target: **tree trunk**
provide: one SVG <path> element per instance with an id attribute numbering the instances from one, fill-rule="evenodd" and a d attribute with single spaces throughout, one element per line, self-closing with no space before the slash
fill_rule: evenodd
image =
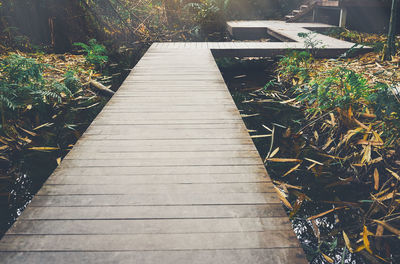
<path id="1" fill-rule="evenodd" d="M 392 0 L 391 13 L 388 36 L 387 45 L 385 50 L 384 51 L 384 59 L 387 60 L 391 60 L 391 58 L 396 52 L 395 40 L 397 13 L 398 0 Z"/>

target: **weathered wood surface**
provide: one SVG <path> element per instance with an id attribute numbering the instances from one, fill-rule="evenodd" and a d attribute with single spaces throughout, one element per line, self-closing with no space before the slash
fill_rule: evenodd
<path id="1" fill-rule="evenodd" d="M 283 42 L 245 42 L 247 46 L 247 50 L 243 50 L 239 47 L 233 47 L 228 50 L 219 51 L 216 47 L 215 54 L 223 56 L 232 53 L 234 49 L 239 54 L 243 56 L 250 56 L 256 54 L 268 56 L 273 56 L 286 53 L 288 49 L 305 50 L 304 38 L 299 37 L 297 33 L 309 33 L 317 30 L 333 28 L 336 26 L 318 23 L 287 23 L 284 21 L 255 20 L 253 21 L 228 21 L 227 28 L 231 35 L 238 39 L 247 39 L 256 35 L 260 38 L 266 38 L 269 34 Z M 336 57 L 341 55 L 354 46 L 354 43 L 349 42 L 337 39 L 322 34 L 317 33 L 313 37 L 315 43 L 320 43 L 317 45 L 318 49 L 315 56 L 319 57 Z M 366 52 L 372 50 L 370 47 L 360 47 L 359 52 Z"/>
<path id="2" fill-rule="evenodd" d="M 227 263 L 231 264 L 292 263 L 308 263 L 258 154 L 212 56 L 272 56 L 286 53 L 288 49 L 305 50 L 303 41 L 297 34 L 313 28 L 325 28 L 329 25 L 304 23 L 291 25 L 280 21 L 237 21 L 228 23 L 228 28 L 233 35 L 246 33 L 269 34 L 288 42 L 209 42 L 187 43 L 154 43 L 117 92 L 34 198 L 30 204 L 0 242 L 0 263 L 101 263 L 182 264 Z M 317 53 L 321 56 L 338 56 L 354 45 L 317 34 L 324 47 Z"/>
<path id="3" fill-rule="evenodd" d="M 31 203 L 0 242 L 0 263 L 120 263 L 162 264 L 215 263 L 243 264 L 272 263 L 307 263 L 294 232 L 230 94 L 216 65 L 208 42 L 201 45 L 188 43 L 184 45 L 170 43 L 171 48 L 165 48 L 166 44 L 154 44 L 134 69 L 126 81 L 34 198 Z M 195 50 L 189 49 L 189 45 L 196 45 Z"/>

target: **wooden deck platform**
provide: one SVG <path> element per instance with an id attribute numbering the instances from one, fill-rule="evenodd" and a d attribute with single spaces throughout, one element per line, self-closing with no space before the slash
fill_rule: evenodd
<path id="1" fill-rule="evenodd" d="M 232 264 L 285 263 L 307 263 L 302 250 L 260 158 L 214 60 L 211 50 L 232 53 L 236 51 L 244 53 L 252 49 L 273 51 L 275 46 L 280 51 L 283 47 L 273 43 L 155 43 L 146 53 L 117 92 L 34 198 L 30 204 L 0 242 L 0 263 L 97 263 L 183 264 L 226 263 Z M 299 45 L 296 41 L 289 45 Z"/>
<path id="2" fill-rule="evenodd" d="M 305 50 L 304 38 L 298 36 L 298 33 L 308 33 L 315 32 L 313 36 L 313 41 L 318 44 L 318 52 L 315 54 L 320 57 L 336 57 L 344 53 L 354 46 L 354 43 L 349 42 L 333 38 L 316 32 L 317 30 L 323 30 L 337 27 L 336 26 L 319 23 L 287 23 L 284 21 L 275 21 L 255 20 L 253 21 L 231 21 L 227 23 L 227 29 L 232 36 L 237 39 L 264 38 L 269 35 L 283 42 L 263 42 L 263 45 L 268 48 L 275 48 L 276 51 L 280 51 L 283 55 L 282 49 L 287 49 Z M 369 47 L 360 47 L 359 52 L 365 52 L 373 50 Z M 251 49 L 258 42 L 245 42 Z"/>

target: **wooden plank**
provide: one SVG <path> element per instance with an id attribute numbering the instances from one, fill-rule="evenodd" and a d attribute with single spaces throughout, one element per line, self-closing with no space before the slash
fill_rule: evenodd
<path id="1" fill-rule="evenodd" d="M 140 120 L 120 119 L 114 120 L 116 119 L 100 119 L 100 118 L 93 121 L 93 124 L 100 125 L 106 125 L 104 124 L 113 125 L 154 125 L 156 126 L 161 125 L 184 124 L 217 124 L 230 123 L 228 124 L 236 123 L 240 123 L 243 121 L 239 119 L 204 119 L 206 120 L 198 119 L 182 119 L 170 120 L 166 119 L 154 120 L 144 120 L 146 119 Z M 162 107 L 162 105 L 159 106 Z"/>
<path id="2" fill-rule="evenodd" d="M 121 185 L 144 184 L 167 184 L 180 183 L 184 184 L 205 183 L 228 183 L 232 182 L 241 183 L 250 183 L 255 182 L 259 183 L 266 182 L 270 182 L 269 177 L 256 174 L 252 174 L 195 174 L 173 175 L 134 175 L 116 176 L 111 174 L 108 176 L 79 175 L 63 176 L 59 175 L 50 177 L 47 181 L 46 184 L 69 185 L 93 185 L 97 187 L 100 185 Z"/>
<path id="3" fill-rule="evenodd" d="M 126 206 L 130 206 L 134 205 L 139 206 L 153 206 L 164 205 L 168 206 L 175 205 L 228 205 L 251 204 L 258 205 L 275 203 L 280 205 L 280 201 L 277 197 L 276 193 L 195 193 L 191 194 L 183 193 L 170 193 L 166 194 L 159 193 L 157 194 L 134 194 L 100 195 L 43 195 L 36 195 L 29 206 L 34 207 L 71 207 L 75 206 L 86 207 Z"/>
<path id="4" fill-rule="evenodd" d="M 178 139 L 182 140 L 189 139 L 222 139 L 231 138 L 229 139 L 241 138 L 244 132 L 239 130 L 230 131 L 226 129 L 220 130 L 212 130 L 210 129 L 206 131 L 202 130 L 157 130 L 159 131 L 138 129 L 132 130 L 127 129 L 125 130 L 120 130 L 125 132 L 118 133 L 119 129 L 107 130 L 100 128 L 94 131 L 88 131 L 84 137 L 93 140 L 138 140 L 161 139 Z"/>
<path id="5" fill-rule="evenodd" d="M 149 220 L 123 220 L 119 219 L 109 220 L 41 220 L 21 221 L 10 230 L 7 234 L 42 235 L 49 234 L 58 235 L 63 235 L 67 234 L 72 235 L 87 234 L 85 235 L 106 234 L 162 234 L 203 233 L 247 232 L 259 232 L 271 230 L 278 231 L 291 230 L 291 224 L 287 217 L 278 217 L 274 218 L 230 218 L 208 219 L 165 219 L 161 220 L 157 219 Z"/>
<path id="6" fill-rule="evenodd" d="M 258 183 L 249 183 L 210 183 L 206 184 L 202 183 L 180 184 L 167 183 L 157 184 L 140 184 L 136 183 L 131 185 L 125 184 L 124 186 L 111 184 L 107 185 L 102 185 L 94 184 L 90 186 L 84 185 L 44 185 L 38 193 L 38 195 L 109 195 L 132 194 L 167 194 L 171 193 L 178 194 L 186 194 L 190 193 L 194 194 L 199 193 L 264 193 L 274 193 L 275 191 L 272 185 L 266 184 L 262 185 Z"/>
<path id="7" fill-rule="evenodd" d="M 137 152 L 142 153 L 147 155 L 150 152 L 158 152 L 162 153 L 169 152 L 203 152 L 216 151 L 220 152 L 239 151 L 250 151 L 254 150 L 254 146 L 242 141 L 242 145 L 235 144 L 207 145 L 191 145 L 187 144 L 171 145 L 166 144 L 159 146 L 156 144 L 160 142 L 150 141 L 129 141 L 124 144 L 119 144 L 114 140 L 88 140 L 83 143 L 79 143 L 74 147 L 74 151 L 79 151 L 83 155 L 87 155 L 87 153 L 128 153 Z M 136 146 L 135 143 L 139 143 Z"/>
<path id="8" fill-rule="evenodd" d="M 271 230 L 267 232 L 225 233 L 206 233 L 184 234 L 135 234 L 113 235 L 64 235 L 60 236 L 56 235 L 5 235 L 0 242 L 0 251 L 104 251 L 108 250 L 112 251 L 139 250 L 180 250 L 213 249 L 246 249 L 269 248 L 287 248 L 298 247 L 298 243 L 294 234 L 283 231 L 273 231 Z"/>
<path id="9" fill-rule="evenodd" d="M 205 157 L 214 158 L 240 158 L 259 157 L 258 151 L 253 150 L 251 151 L 247 150 L 242 151 L 213 151 L 191 152 L 151 152 L 146 154 L 146 159 L 152 159 L 173 158 L 179 159 L 186 158 L 207 158 Z M 119 159 L 117 160 L 126 159 L 143 159 L 143 152 L 121 152 L 123 153 L 108 152 L 92 153 L 90 156 L 82 155 L 82 152 L 78 151 L 71 151 L 64 159 Z"/>
<path id="10" fill-rule="evenodd" d="M 118 175 L 182 175 L 215 174 L 233 174 L 237 173 L 250 174 L 257 174 L 264 177 L 266 173 L 264 166 L 260 164 L 255 165 L 231 166 L 180 166 L 138 167 L 122 167 L 118 168 Z M 55 174 L 60 176 L 65 175 L 84 175 L 88 176 L 92 175 L 97 176 L 106 175 L 104 176 L 116 175 L 116 171 L 114 167 L 70 167 L 66 170 L 62 165 L 56 169 Z"/>
<path id="11" fill-rule="evenodd" d="M 147 264 L 161 263 L 164 264 L 213 264 L 217 263 L 230 264 L 263 264 L 267 263 L 282 264 L 292 263 L 301 264 L 307 264 L 304 254 L 300 248 L 276 248 L 274 249 L 246 249 L 224 250 L 197 250 L 185 251 L 181 250 L 177 251 L 118 251 L 96 252 L 0 252 L 0 258 L 4 264 L 17 263 L 26 263 L 37 264 L 48 263 L 67 264 L 76 263 L 99 264 L 117 263 L 122 264 L 130 264 L 134 263 Z"/>
<path id="12" fill-rule="evenodd" d="M 164 206 L 100 206 L 78 207 L 40 207 L 28 206 L 20 217 L 21 220 L 74 220 L 78 219 L 82 220 L 101 219 L 139 219 L 143 220 L 148 219 L 170 219 L 215 218 L 258 218 L 283 217 L 287 215 L 283 209 L 281 204 L 265 204 L 261 205 L 247 204 L 240 205 L 236 204 L 232 205 L 186 205 Z"/>
<path id="13" fill-rule="evenodd" d="M 71 159 L 67 159 L 62 162 L 62 168 L 85 167 L 153 167 L 161 167 L 165 166 L 169 167 L 186 166 L 193 166 L 197 167 L 206 166 L 231 166 L 254 165 L 259 165 L 261 162 L 261 160 L 253 158 L 205 158 L 201 159 L 193 158 L 176 159 L 170 158 L 166 158 L 162 159 L 158 159 L 156 164 L 153 159 L 145 159 L 123 160 L 98 159 L 92 160 L 85 159 L 77 160 Z M 201 167 L 196 169 L 201 170 Z"/>
<path id="14" fill-rule="evenodd" d="M 224 134 L 222 130 L 220 133 L 215 133 L 207 131 L 204 133 L 199 133 L 199 131 L 193 132 L 191 133 L 187 131 L 183 132 L 178 130 L 175 134 L 172 132 L 165 131 L 165 138 L 163 135 L 163 131 L 159 131 L 155 133 L 148 133 L 134 132 L 132 134 L 124 133 L 126 134 L 108 133 L 88 133 L 84 135 L 83 139 L 94 140 L 142 140 L 169 140 L 178 139 L 182 140 L 191 139 L 227 139 L 225 138 L 234 139 L 240 139 L 244 132 L 228 133 Z"/>
<path id="15" fill-rule="evenodd" d="M 239 130 L 243 130 L 247 131 L 244 125 L 238 122 L 236 123 L 220 124 L 175 124 L 157 125 L 157 129 L 164 130 L 182 130 L 184 129 L 191 130 L 195 129 L 204 131 L 205 134 L 209 130 L 218 130 L 222 132 L 225 130 L 230 130 L 234 129 Z M 124 128 L 132 130 L 147 130 L 154 129 L 154 125 L 150 124 L 144 125 L 131 125 L 127 126 L 123 125 L 117 126 L 119 125 L 110 125 L 104 124 L 106 125 L 91 125 L 87 131 L 99 129 L 106 129 L 106 130 L 115 128 L 116 129 Z M 126 109 L 127 113 L 130 109 Z M 136 109 L 132 109 L 132 111 L 136 111 Z M 153 110 L 156 111 L 163 111 L 161 110 Z M 122 111 L 125 111 L 123 108 Z"/>
<path id="16" fill-rule="evenodd" d="M 242 126 L 238 126 L 235 128 L 208 128 L 204 129 L 198 128 L 187 128 L 183 129 L 181 128 L 169 129 L 162 126 L 155 130 L 154 127 L 136 126 L 93 126 L 93 128 L 89 128 L 84 135 L 117 135 L 132 136 L 128 138 L 136 139 L 143 139 L 155 137 L 159 137 L 161 133 L 164 134 L 165 138 L 172 138 L 176 137 L 181 138 L 185 138 L 186 136 L 204 138 L 211 138 L 215 136 L 218 138 L 224 137 L 229 138 L 235 138 L 239 135 L 242 135 L 248 131 Z M 225 134 L 222 136 L 219 134 Z M 118 113 L 121 114 L 126 114 L 124 113 Z"/>
<path id="17" fill-rule="evenodd" d="M 213 146 L 218 145 L 240 145 L 238 144 L 247 145 L 251 145 L 252 149 L 255 149 L 251 139 L 249 137 L 245 138 L 237 138 L 215 139 L 186 139 L 182 140 L 178 139 L 152 139 L 132 140 L 120 141 L 109 139 L 100 139 L 88 138 L 83 142 L 78 142 L 77 145 L 108 144 L 115 144 L 115 146 L 120 146 L 125 144 L 133 146 L 152 146 L 157 145 L 158 147 L 167 146 L 171 147 L 174 146 L 202 146 L 209 145 Z"/>

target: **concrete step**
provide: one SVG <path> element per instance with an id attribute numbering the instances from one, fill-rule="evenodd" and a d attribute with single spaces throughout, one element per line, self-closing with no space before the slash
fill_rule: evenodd
<path id="1" fill-rule="evenodd" d="M 301 11 L 308 9 L 310 7 L 307 5 L 301 5 L 300 8 Z"/>

